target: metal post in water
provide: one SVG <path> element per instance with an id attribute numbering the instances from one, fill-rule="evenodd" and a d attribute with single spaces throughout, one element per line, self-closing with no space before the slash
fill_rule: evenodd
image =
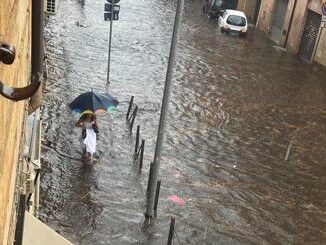
<path id="1" fill-rule="evenodd" d="M 148 219 L 153 218 L 153 212 L 154 200 L 156 185 L 159 175 L 160 162 L 162 147 L 163 143 L 166 120 L 168 110 L 168 106 L 170 94 L 170 89 L 173 75 L 173 71 L 178 37 L 179 28 L 181 24 L 183 5 L 184 7 L 184 0 L 178 0 L 178 3 L 176 12 L 174 25 L 171 45 L 165 84 L 163 97 L 162 102 L 161 112 L 157 137 L 157 141 L 156 146 L 154 158 L 152 176 L 148 179 L 152 180 L 151 184 L 148 188 L 148 196 L 145 215 L 146 223 L 148 223 Z"/>
<path id="2" fill-rule="evenodd" d="M 172 245 L 173 236 L 174 234 L 175 218 L 171 218 L 169 233 L 167 245 Z"/>
<path id="3" fill-rule="evenodd" d="M 110 82 L 110 64 L 111 48 L 112 32 L 113 16 L 113 11 L 111 14 L 110 26 L 109 41 L 108 59 L 107 77 L 107 84 L 111 83 Z"/>
<path id="4" fill-rule="evenodd" d="M 129 117 L 130 112 L 133 104 L 134 96 L 132 96 L 129 104 L 128 110 L 126 115 L 126 119 L 130 118 Z"/>
<path id="5" fill-rule="evenodd" d="M 137 153 L 139 144 L 140 131 L 140 127 L 141 126 L 137 125 L 136 139 L 135 146 L 134 155 L 134 159 L 138 158 L 137 157 Z"/>
<path id="6" fill-rule="evenodd" d="M 132 114 L 132 117 L 130 127 L 131 132 L 132 130 L 135 119 L 138 109 L 138 106 L 136 106 Z"/>
<path id="7" fill-rule="evenodd" d="M 140 157 L 139 170 L 141 171 L 143 164 L 144 149 L 145 147 L 145 141 L 146 140 L 142 139 L 141 148 Z"/>
<path id="8" fill-rule="evenodd" d="M 157 209 L 159 196 L 161 183 L 161 180 L 160 180 L 158 181 L 157 182 L 156 191 L 155 195 L 154 210 L 154 216 L 157 217 Z"/>

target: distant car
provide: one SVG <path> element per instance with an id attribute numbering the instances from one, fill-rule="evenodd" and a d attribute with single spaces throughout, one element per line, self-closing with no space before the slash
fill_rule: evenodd
<path id="1" fill-rule="evenodd" d="M 209 10 L 208 11 L 208 15 L 210 19 L 218 19 L 219 16 L 222 16 L 226 9 L 236 9 L 237 4 L 237 0 L 209 0 L 210 2 Z"/>
<path id="2" fill-rule="evenodd" d="M 247 20 L 246 15 L 242 12 L 241 11 L 226 9 L 228 10 L 225 10 L 224 14 L 218 18 L 218 25 L 222 33 L 226 33 L 228 34 L 231 32 L 235 32 L 240 34 L 241 35 L 246 35 L 248 28 Z"/>

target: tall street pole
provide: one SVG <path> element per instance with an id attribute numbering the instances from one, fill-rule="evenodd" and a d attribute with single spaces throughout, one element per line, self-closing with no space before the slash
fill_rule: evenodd
<path id="1" fill-rule="evenodd" d="M 178 34 L 181 23 L 183 6 L 184 6 L 184 0 L 178 0 L 178 3 L 176 12 L 174 25 L 171 45 L 165 84 L 163 97 L 162 102 L 160 118 L 158 131 L 155 151 L 154 160 L 152 164 L 152 173 L 149 177 L 149 183 L 153 183 L 148 186 L 147 201 L 145 216 L 146 220 L 148 220 L 153 217 L 153 213 L 155 194 L 156 186 L 159 175 L 160 164 L 164 134 L 167 116 L 169 99 L 170 95 L 170 89 L 173 76 L 173 70 L 175 61 L 176 49 L 178 38 Z"/>
<path id="2" fill-rule="evenodd" d="M 111 13 L 110 26 L 109 41 L 108 59 L 107 77 L 107 84 L 111 83 L 110 82 L 109 77 L 110 79 L 110 64 L 111 48 L 112 32 L 113 16 L 113 11 Z M 113 5 L 112 8 L 113 9 Z"/>

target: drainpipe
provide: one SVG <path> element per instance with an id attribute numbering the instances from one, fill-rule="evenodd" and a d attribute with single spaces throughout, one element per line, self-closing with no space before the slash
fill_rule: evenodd
<path id="1" fill-rule="evenodd" d="M 283 48 L 285 49 L 288 41 L 289 34 L 291 30 L 293 19 L 297 3 L 297 0 L 294 0 L 293 10 L 292 11 L 290 20 L 289 25 L 288 32 L 287 30 L 286 38 L 284 42 Z"/>
<path id="2" fill-rule="evenodd" d="M 44 52 L 43 54 L 44 46 L 43 44 L 44 40 L 44 23 L 43 0 L 32 0 L 32 52 L 31 57 L 32 61 L 31 72 L 31 76 L 32 82 L 39 83 L 41 84 L 35 94 L 31 98 L 29 103 L 28 114 L 33 113 L 41 105 L 42 101 L 42 91 L 43 69 L 43 62 Z"/>

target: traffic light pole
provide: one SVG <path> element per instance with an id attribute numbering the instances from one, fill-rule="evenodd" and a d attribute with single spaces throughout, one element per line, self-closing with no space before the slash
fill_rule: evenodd
<path id="1" fill-rule="evenodd" d="M 176 53 L 176 49 L 178 37 L 179 28 L 181 24 L 183 5 L 184 7 L 184 0 L 178 0 L 178 3 L 176 13 L 171 44 L 167 71 L 165 84 L 163 97 L 162 102 L 160 118 L 158 131 L 155 151 L 154 160 L 151 165 L 151 169 L 149 179 L 148 191 L 147 196 L 147 202 L 145 216 L 145 221 L 147 224 L 153 216 L 154 203 L 155 193 L 157 182 L 159 176 L 159 172 L 163 141 L 164 139 L 164 134 L 167 115 L 168 110 L 168 106 L 170 94 L 170 89 L 172 81 Z"/>
<path id="2" fill-rule="evenodd" d="M 108 59 L 107 77 L 107 84 L 111 83 L 110 82 L 110 64 L 111 48 L 112 33 L 113 17 L 113 11 L 111 15 L 110 26 L 109 41 Z"/>

